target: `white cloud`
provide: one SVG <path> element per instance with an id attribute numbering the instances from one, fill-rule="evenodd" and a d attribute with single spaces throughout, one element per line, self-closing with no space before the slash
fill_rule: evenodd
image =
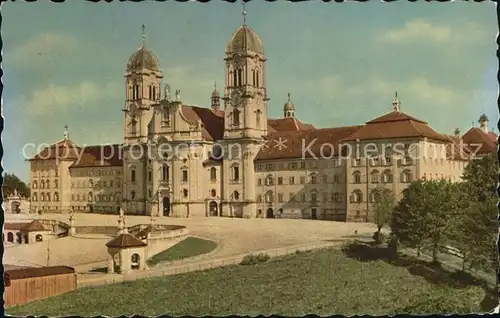
<path id="1" fill-rule="evenodd" d="M 379 35 L 379 39 L 383 42 L 399 43 L 424 42 L 428 42 L 438 44 L 463 43 L 480 40 L 485 37 L 485 32 L 479 26 L 469 22 L 460 25 L 460 28 L 453 28 L 448 25 L 440 25 L 431 23 L 421 19 L 415 19 L 407 22 L 403 27 L 387 30 Z"/>
<path id="2" fill-rule="evenodd" d="M 26 114 L 30 116 L 53 116 L 54 113 L 67 111 L 91 102 L 98 102 L 102 100 L 114 99 L 123 97 L 123 90 L 119 84 L 115 83 L 109 83 L 105 85 L 99 85 L 96 83 L 88 81 L 84 81 L 79 84 L 72 86 L 60 86 L 53 83 L 43 88 L 35 90 L 26 98 L 21 98 L 13 103 L 24 109 Z"/>
<path id="3" fill-rule="evenodd" d="M 5 53 L 5 60 L 8 61 L 10 60 L 17 64 L 23 64 L 37 58 L 59 56 L 61 53 L 70 52 L 75 49 L 77 45 L 77 41 L 71 36 L 62 34 L 44 33 L 31 38 L 24 43 L 13 48 L 12 50 Z"/>

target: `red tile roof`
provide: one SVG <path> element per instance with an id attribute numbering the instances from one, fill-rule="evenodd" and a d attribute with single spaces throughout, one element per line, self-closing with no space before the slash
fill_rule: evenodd
<path id="1" fill-rule="evenodd" d="M 274 130 L 279 131 L 294 131 L 307 130 L 316 129 L 313 125 L 309 124 L 303 123 L 295 118 L 296 117 L 286 117 L 288 118 L 272 119 L 268 119 L 268 125 L 271 126 Z"/>
<path id="2" fill-rule="evenodd" d="M 461 139 L 461 137 L 452 135 L 442 135 L 449 139 L 450 143 L 446 144 L 446 155 L 448 159 L 459 160 L 468 161 L 471 157 L 471 149 Z"/>
<path id="3" fill-rule="evenodd" d="M 122 149 L 121 145 L 117 144 L 111 145 L 105 145 L 87 146 L 83 148 L 84 152 L 80 160 L 75 161 L 70 168 L 90 167 L 105 166 L 109 167 L 112 166 L 123 166 L 123 156 Z"/>
<path id="4" fill-rule="evenodd" d="M 66 266 L 54 266 L 52 267 L 26 268 L 5 271 L 4 278 L 7 278 L 11 280 L 30 278 L 35 277 L 39 277 L 55 275 L 68 274 L 74 274 L 75 272 L 74 268 Z"/>
<path id="5" fill-rule="evenodd" d="M 147 244 L 143 242 L 131 234 L 125 233 L 119 235 L 115 238 L 106 243 L 106 246 L 112 248 L 119 248 L 138 247 L 147 246 Z"/>
<path id="6" fill-rule="evenodd" d="M 401 112 L 393 111 L 368 122 L 362 127 L 354 133 L 343 140 L 344 141 L 366 140 L 387 139 L 412 138 L 427 138 L 440 141 L 449 141 L 446 137 L 430 128 L 426 122 L 420 120 Z"/>
<path id="7" fill-rule="evenodd" d="M 65 160 L 74 160 L 78 158 L 79 147 L 75 145 L 72 141 L 64 139 L 43 149 L 29 160 L 50 160 L 54 159 Z"/>
<path id="8" fill-rule="evenodd" d="M 313 154 L 318 157 L 322 155 L 326 157 L 332 156 L 331 151 L 338 153 L 340 145 L 340 141 L 356 131 L 363 126 L 349 126 L 347 127 L 327 128 L 311 130 L 277 132 L 269 134 L 266 138 L 267 142 L 256 156 L 255 160 L 262 160 L 299 158 L 312 156 L 307 149 L 310 149 Z M 322 148 L 323 154 L 320 153 Z"/>
<path id="9" fill-rule="evenodd" d="M 497 138 L 498 138 L 495 134 L 491 132 L 485 133 L 479 128 L 474 127 L 468 130 L 462 137 L 463 142 L 469 145 L 473 150 L 477 150 L 477 154 L 486 154 L 494 152 L 497 150 Z"/>

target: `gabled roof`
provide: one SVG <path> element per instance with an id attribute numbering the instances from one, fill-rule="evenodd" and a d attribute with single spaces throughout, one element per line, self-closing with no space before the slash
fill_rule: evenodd
<path id="1" fill-rule="evenodd" d="M 272 119 L 268 119 L 268 125 L 274 128 L 274 130 L 279 131 L 295 131 L 306 130 L 317 129 L 311 124 L 309 124 L 303 123 L 295 118 L 296 117 L 286 117 L 288 118 Z"/>
<path id="2" fill-rule="evenodd" d="M 480 147 L 477 152 L 477 154 L 486 154 L 494 152 L 497 150 L 497 135 L 491 132 L 485 133 L 480 128 L 474 127 L 470 129 L 462 136 L 463 142 L 469 145 L 475 150 L 479 145 Z"/>
<path id="3" fill-rule="evenodd" d="M 78 157 L 78 153 L 79 147 L 74 144 L 73 142 L 68 139 L 63 139 L 43 149 L 38 153 L 28 160 L 50 160 L 54 159 L 65 160 L 76 160 Z"/>
<path id="4" fill-rule="evenodd" d="M 112 145 L 102 145 L 88 146 L 83 148 L 83 154 L 80 160 L 78 160 L 71 165 L 70 168 L 92 167 L 115 166 L 123 166 L 123 158 L 122 149 L 120 144 L 114 144 Z"/>
<path id="5" fill-rule="evenodd" d="M 424 138 L 424 137 L 435 140 L 449 142 L 447 138 L 441 134 L 435 131 L 423 121 L 401 112 L 397 111 L 393 111 L 368 122 L 354 133 L 343 140 L 344 141 L 368 140 L 387 139 L 416 138 Z"/>
<path id="6" fill-rule="evenodd" d="M 106 246 L 112 248 L 121 248 L 138 247 L 147 246 L 147 244 L 139 240 L 139 239 L 132 235 L 128 233 L 123 233 L 106 243 Z"/>
<path id="7" fill-rule="evenodd" d="M 358 130 L 362 126 L 349 126 L 347 127 L 328 128 L 309 130 L 293 131 L 277 132 L 269 134 L 266 138 L 266 145 L 261 148 L 255 159 L 256 160 L 289 159 L 293 158 L 312 157 L 311 153 L 315 156 L 323 156 L 328 157 L 333 155 L 331 151 L 337 154 L 339 150 L 341 140 Z"/>

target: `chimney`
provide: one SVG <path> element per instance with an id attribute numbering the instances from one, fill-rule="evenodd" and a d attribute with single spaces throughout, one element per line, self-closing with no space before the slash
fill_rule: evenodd
<path id="1" fill-rule="evenodd" d="M 454 133 L 454 134 L 456 137 L 460 137 L 460 129 L 459 128 L 455 128 Z"/>
<path id="2" fill-rule="evenodd" d="M 488 134 L 488 117 L 484 114 L 482 114 L 479 119 L 480 129 L 486 134 Z"/>

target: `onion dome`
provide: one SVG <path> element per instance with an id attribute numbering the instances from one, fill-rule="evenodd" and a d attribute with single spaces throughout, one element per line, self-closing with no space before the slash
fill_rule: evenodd
<path id="1" fill-rule="evenodd" d="M 484 114 L 483 113 L 480 117 L 478 122 L 480 123 L 485 122 L 489 121 L 488 120 L 488 117 Z"/>
<path id="2" fill-rule="evenodd" d="M 145 27 L 143 24 L 142 29 L 143 33 L 142 34 L 142 45 L 129 59 L 127 63 L 127 72 L 134 70 L 148 69 L 151 70 L 161 72 L 160 68 L 160 64 L 158 59 L 155 54 L 146 47 Z"/>
<path id="3" fill-rule="evenodd" d="M 257 33 L 245 25 L 242 25 L 234 32 L 227 46 L 227 53 L 234 53 L 239 52 L 250 51 L 256 53 L 264 54 L 263 44 Z"/>

